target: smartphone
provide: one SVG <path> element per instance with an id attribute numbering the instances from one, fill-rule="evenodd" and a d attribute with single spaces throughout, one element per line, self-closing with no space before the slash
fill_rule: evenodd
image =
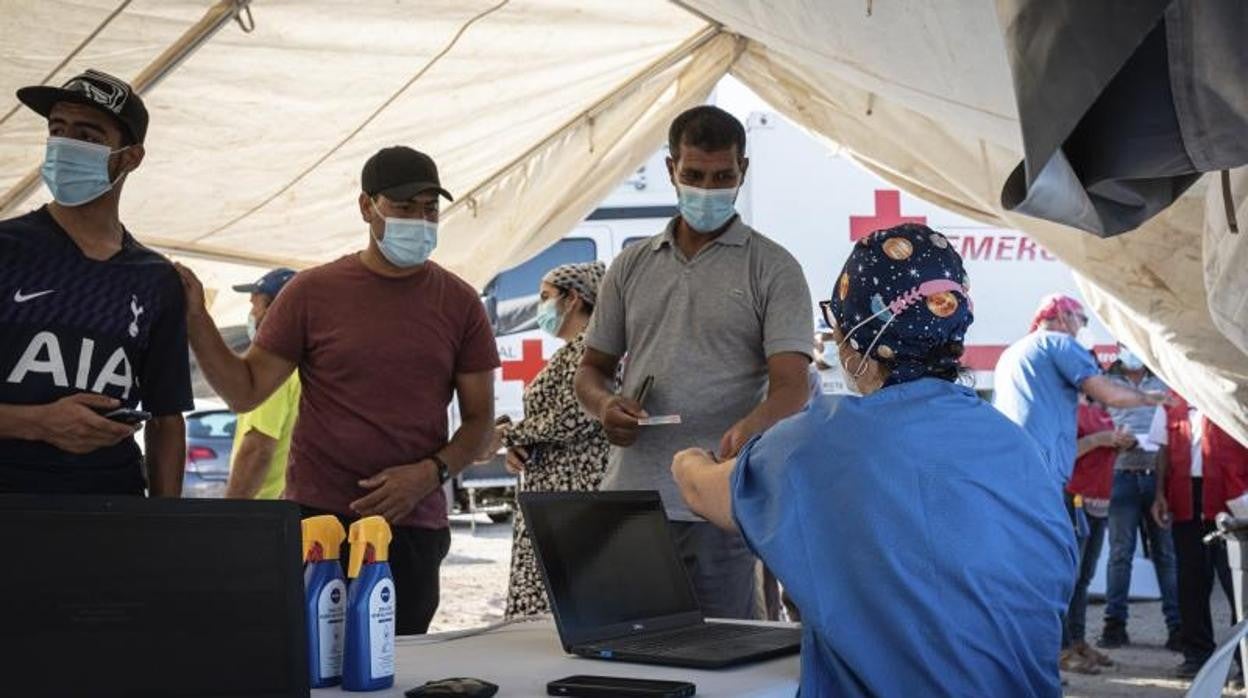
<path id="1" fill-rule="evenodd" d="M 547 694 L 553 696 L 599 697 L 606 698 L 620 696 L 643 696 L 653 698 L 680 698 L 696 695 L 696 684 L 686 682 L 583 675 L 577 675 L 550 682 L 547 686 Z"/>
<path id="2" fill-rule="evenodd" d="M 647 375 L 643 380 L 641 385 L 634 396 L 634 401 L 644 409 L 644 403 L 654 382 L 654 375 Z"/>
<path id="3" fill-rule="evenodd" d="M 150 412 L 125 408 L 120 408 L 102 414 L 102 416 L 113 421 L 132 426 L 140 424 L 149 420 L 153 417 Z"/>

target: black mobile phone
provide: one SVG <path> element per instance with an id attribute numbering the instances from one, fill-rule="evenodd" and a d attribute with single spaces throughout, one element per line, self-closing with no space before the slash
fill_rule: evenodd
<path id="1" fill-rule="evenodd" d="M 656 680 L 584 675 L 576 675 L 548 683 L 547 694 L 553 696 L 596 697 L 644 696 L 650 698 L 680 698 L 696 695 L 696 685 L 689 682 Z"/>
<path id="2" fill-rule="evenodd" d="M 644 409 L 644 403 L 649 392 L 654 382 L 654 375 L 647 375 L 643 380 L 641 385 L 634 396 L 634 401 Z"/>
<path id="3" fill-rule="evenodd" d="M 153 416 L 148 412 L 134 409 L 120 408 L 102 414 L 103 417 L 124 424 L 134 426 L 150 420 Z"/>

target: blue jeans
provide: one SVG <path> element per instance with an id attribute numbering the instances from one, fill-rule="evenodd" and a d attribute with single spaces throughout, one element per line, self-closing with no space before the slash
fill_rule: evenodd
<path id="1" fill-rule="evenodd" d="M 1095 571 L 1103 546 L 1107 525 L 1107 518 L 1103 517 L 1088 516 L 1089 536 L 1082 541 L 1078 574 L 1073 596 L 1069 605 L 1067 617 L 1067 628 L 1068 640 L 1066 644 L 1083 642 L 1085 638 L 1087 599 L 1087 590 Z"/>
<path id="2" fill-rule="evenodd" d="M 1162 600 L 1162 608 L 1167 627 L 1171 631 L 1178 630 L 1180 623 L 1177 589 L 1177 567 L 1173 540 L 1169 530 L 1158 527 L 1153 520 L 1150 510 L 1155 496 L 1156 480 L 1155 473 L 1115 472 L 1114 476 L 1108 524 L 1110 551 L 1108 563 L 1105 620 L 1126 623 L 1128 616 L 1128 598 L 1133 558 L 1137 540 L 1137 533 L 1142 523 L 1146 531 Z"/>

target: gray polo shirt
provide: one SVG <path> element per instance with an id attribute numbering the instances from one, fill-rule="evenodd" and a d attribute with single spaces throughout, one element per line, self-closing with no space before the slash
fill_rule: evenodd
<path id="1" fill-rule="evenodd" d="M 622 394 L 632 396 L 648 374 L 655 379 L 644 406 L 650 415 L 681 415 L 681 425 L 642 427 L 638 440 L 629 448 L 612 447 L 602 488 L 610 490 L 659 490 L 670 518 L 683 521 L 700 521 L 684 503 L 669 471 L 674 453 L 691 446 L 716 450 L 724 433 L 765 399 L 768 357 L 787 351 L 812 355 L 813 313 L 808 287 L 801 266 L 787 250 L 744 224 L 738 217 L 728 229 L 689 260 L 674 243 L 674 218 L 662 234 L 626 248 L 613 263 L 602 281 L 587 337 L 588 347 L 625 360 Z"/>
<path id="2" fill-rule="evenodd" d="M 1150 431 L 1152 420 L 1157 408 L 1154 405 L 1132 408 L 1107 408 L 1116 427 L 1123 427 L 1143 442 Z M 1145 450 L 1137 446 L 1136 448 L 1118 453 L 1115 463 L 1115 470 L 1151 470 L 1156 468 L 1156 452 Z M 1138 386 L 1120 371 L 1106 374 L 1110 380 L 1121 385 L 1147 391 L 1168 391 L 1167 387 L 1159 378 L 1148 372 Z"/>

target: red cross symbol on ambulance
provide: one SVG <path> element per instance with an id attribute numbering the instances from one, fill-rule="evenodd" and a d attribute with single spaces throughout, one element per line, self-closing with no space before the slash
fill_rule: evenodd
<path id="1" fill-rule="evenodd" d="M 855 242 L 875 231 L 889 228 L 906 223 L 926 224 L 926 216 L 902 216 L 900 210 L 900 193 L 896 190 L 875 190 L 875 214 L 871 216 L 850 216 L 850 236 L 851 242 Z"/>
<path id="2" fill-rule="evenodd" d="M 522 381 L 526 389 L 545 366 L 547 362 L 543 357 L 543 343 L 541 339 L 526 339 L 521 342 L 521 359 L 513 361 L 501 361 L 502 379 L 506 381 Z"/>

